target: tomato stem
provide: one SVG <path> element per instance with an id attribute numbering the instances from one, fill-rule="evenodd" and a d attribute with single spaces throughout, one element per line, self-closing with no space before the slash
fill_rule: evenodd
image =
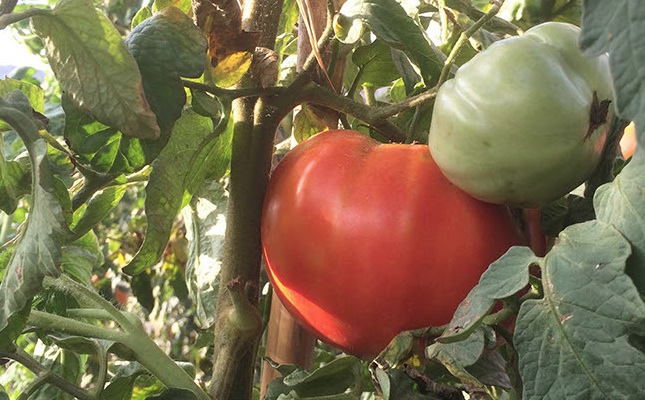
<path id="1" fill-rule="evenodd" d="M 466 30 L 462 32 L 459 38 L 455 44 L 445 62 L 436 87 L 439 87 L 447 80 L 453 65 L 459 53 L 468 40 L 481 28 L 492 19 L 499 12 L 502 2 L 497 0 L 493 0 L 490 10 Z"/>
<path id="2" fill-rule="evenodd" d="M 537 257 L 544 257 L 546 252 L 547 237 L 541 231 L 541 209 L 532 208 L 524 211 L 526 223 L 526 233 L 525 233 L 529 246 Z"/>
<path id="3" fill-rule="evenodd" d="M 516 296 L 512 296 L 502 300 L 503 304 L 502 309 L 498 311 L 483 318 L 482 323 L 490 326 L 493 325 L 497 325 L 515 316 L 519 309 L 520 302 Z"/>

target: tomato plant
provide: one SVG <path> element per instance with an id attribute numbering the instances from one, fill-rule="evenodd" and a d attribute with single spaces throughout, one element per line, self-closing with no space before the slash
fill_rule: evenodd
<path id="1" fill-rule="evenodd" d="M 496 42 L 460 68 L 454 79 L 443 84 L 437 96 L 428 143 L 441 169 L 452 182 L 477 198 L 496 203 L 538 207 L 563 196 L 582 183 L 591 175 L 600 159 L 610 121 L 607 117 L 608 105 L 614 97 L 607 56 L 593 58 L 585 57 L 578 48 L 579 28 L 569 24 L 550 22 L 532 28 L 523 35 Z"/>
<path id="2" fill-rule="evenodd" d="M 308 327 L 324 340 L 354 355 L 373 358 L 399 331 L 447 324 L 458 304 L 472 288 L 488 265 L 519 240 L 508 210 L 504 207 L 484 203 L 471 197 L 447 181 L 438 168 L 424 145 L 382 144 L 356 131 L 326 131 L 298 145 L 281 161 L 271 179 L 265 201 L 262 225 L 262 240 L 270 279 L 285 305 Z"/>
<path id="3" fill-rule="evenodd" d="M 640 398 L 645 391 L 645 201 L 645 155 L 638 149 L 627 163 L 617 157 L 620 134 L 627 121 L 645 127 L 642 83 L 643 3 L 635 0 L 304 0 L 180 0 L 174 1 L 0 0 L 0 245 L 0 399 L 158 400 L 163 399 L 446 399 L 485 398 L 509 400 Z M 495 260 L 515 239 L 505 207 L 475 200 L 444 178 L 432 157 L 440 164 L 467 168 L 480 188 L 502 182 L 516 183 L 514 204 L 533 208 L 508 207 L 531 246 L 514 246 Z M 430 152 L 424 143 L 433 124 L 432 138 L 452 144 Z M 493 138 L 476 138 L 479 127 L 495 128 Z M 594 171 L 579 188 L 566 192 L 594 166 Z M 485 169 L 511 160 L 519 162 L 510 168 Z M 296 320 L 327 342 L 316 341 Z M 549 24 L 527 30 L 549 20 L 577 25 Z M 395 334 L 394 342 L 369 362 Z M 642 128 L 632 132 L 643 144 Z M 329 343 L 362 357 L 348 356 Z M 604 130 L 605 110 L 612 128 Z M 14 49 L 11 35 L 23 42 Z"/>

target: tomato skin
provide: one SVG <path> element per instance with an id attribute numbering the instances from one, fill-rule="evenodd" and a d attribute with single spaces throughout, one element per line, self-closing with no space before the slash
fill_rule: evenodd
<path id="1" fill-rule="evenodd" d="M 622 137 L 620 141 L 620 146 L 622 155 L 624 159 L 628 159 L 633 156 L 637 146 L 636 132 L 634 123 L 632 121 L 625 129 Z"/>
<path id="2" fill-rule="evenodd" d="M 366 358 L 376 356 L 399 331 L 448 324 L 457 306 L 479 279 L 484 270 L 519 239 L 507 208 L 478 201 L 448 182 L 434 162 L 426 145 L 381 144 L 355 131 L 325 131 L 301 143 L 286 155 L 271 177 L 265 199 L 261 233 L 268 274 L 276 292 L 289 311 L 318 338 L 351 354 Z"/>
<path id="3" fill-rule="evenodd" d="M 498 41 L 459 68 L 455 76 L 440 88 L 435 103 L 429 137 L 429 146 L 440 168 L 452 182 L 475 197 L 488 202 L 534 208 L 538 208 L 566 194 L 584 182 L 593 172 L 601 156 L 609 126 L 608 121 L 595 129 L 589 126 L 595 92 L 599 101 L 612 100 L 614 95 L 607 55 L 588 59 L 578 48 L 579 28 L 569 24 L 552 22 L 536 26 L 521 36 Z"/>

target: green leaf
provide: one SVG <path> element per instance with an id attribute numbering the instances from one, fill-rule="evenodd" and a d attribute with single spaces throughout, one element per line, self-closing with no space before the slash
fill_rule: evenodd
<path id="1" fill-rule="evenodd" d="M 385 370 L 378 368 L 373 371 L 377 382 L 382 392 L 384 400 L 397 400 L 401 399 L 412 400 L 439 400 L 439 398 L 426 394 L 420 393 L 417 382 L 404 371 L 397 369 L 389 369 Z"/>
<path id="2" fill-rule="evenodd" d="M 464 340 L 454 343 L 434 343 L 426 348 L 426 356 L 430 359 L 434 359 L 440 362 L 452 375 L 456 377 L 469 388 L 478 388 L 484 391 L 486 387 L 464 368 L 474 365 L 480 358 L 484 350 L 486 342 L 485 335 L 483 329 L 477 329 Z"/>
<path id="3" fill-rule="evenodd" d="M 83 236 L 71 243 L 63 247 L 62 252 L 62 258 L 61 267 L 64 273 L 81 283 L 89 284 L 93 269 L 103 264 L 104 258 L 97 236 L 93 231 L 89 231 Z"/>
<path id="4" fill-rule="evenodd" d="M 298 112 L 294 115 L 293 127 L 294 137 L 297 142 L 301 142 L 315 135 L 316 134 L 325 130 L 331 129 L 326 120 L 315 105 L 303 104 Z"/>
<path id="5" fill-rule="evenodd" d="M 582 0 L 506 0 L 497 15 L 517 24 L 521 28 L 525 30 L 538 24 L 548 21 L 554 21 L 571 23 L 580 26 L 580 22 L 582 11 Z"/>
<path id="6" fill-rule="evenodd" d="M 530 248 L 515 246 L 509 249 L 503 256 L 493 263 L 489 267 L 482 275 L 478 284 L 470 292 L 458 307 L 448 327 L 439 339 L 444 342 L 456 341 L 460 340 L 470 333 L 478 324 L 492 309 L 496 300 L 511 296 L 526 287 L 529 281 L 529 266 L 540 262 L 540 258 L 534 255 Z"/>
<path id="7" fill-rule="evenodd" d="M 340 8 L 340 13 L 343 18 L 351 23 L 358 20 L 368 25 L 377 37 L 389 45 L 404 51 L 412 61 L 419 69 L 427 87 L 431 87 L 437 82 L 443 66 L 442 53 L 430 43 L 421 27 L 409 16 L 401 5 L 395 0 L 349 0 Z"/>
<path id="8" fill-rule="evenodd" d="M 133 259 L 124 269 L 126 273 L 136 275 L 159 261 L 168 242 L 174 221 L 183 203 L 187 180 L 187 175 L 191 170 L 193 163 L 203 141 L 213 131 L 212 120 L 199 115 L 191 111 L 187 111 L 177 122 L 170 140 L 153 165 L 149 181 L 146 187 L 146 196 L 145 207 L 147 222 L 145 238 L 141 247 Z"/>
<path id="9" fill-rule="evenodd" d="M 75 336 L 56 336 L 48 335 L 48 338 L 52 339 L 57 346 L 68 351 L 78 354 L 87 354 L 93 356 L 93 362 L 99 365 L 107 365 L 108 361 L 108 353 L 115 344 L 113 341 L 98 339 Z M 103 396 L 104 399 L 119 400 L 119 397 L 109 397 Z M 96 382 L 95 380 L 94 384 L 103 387 L 104 382 Z M 120 397 L 124 400 L 130 400 L 130 397 Z"/>
<path id="10" fill-rule="evenodd" d="M 30 191 L 31 177 L 29 167 L 23 163 L 18 161 L 7 161 L 4 157 L 4 153 L 1 138 L 0 141 L 0 209 L 7 214 L 11 214 L 16 210 L 19 199 Z"/>
<path id="11" fill-rule="evenodd" d="M 6 318 L 5 325 L 0 332 L 0 349 L 9 346 L 23 331 L 26 325 L 27 320 L 31 310 L 31 304 L 27 302 L 23 308 L 19 310 L 11 310 L 13 313 Z M 3 299 L 4 295 L 0 291 L 0 299 Z M 1 286 L 0 290 L 4 290 Z"/>
<path id="12" fill-rule="evenodd" d="M 497 348 L 491 351 L 485 351 L 484 353 L 476 363 L 468 367 L 466 370 L 480 382 L 486 385 L 501 387 L 509 390 L 512 386 L 510 378 L 507 372 L 508 365 L 504 355 L 502 355 L 499 348 Z"/>
<path id="13" fill-rule="evenodd" d="M 131 22 L 131 29 L 133 29 L 147 19 L 151 17 L 152 17 L 153 13 L 150 7 L 143 7 L 136 13 Z"/>
<path id="14" fill-rule="evenodd" d="M 15 250 L 14 246 L 10 245 L 3 245 L 0 249 L 0 280 L 2 280 L 11 260 L 12 257 Z"/>
<path id="15" fill-rule="evenodd" d="M 611 224 L 632 244 L 632 255 L 628 258 L 626 271 L 632 278 L 640 293 L 645 294 L 645 205 L 643 201 L 645 194 L 645 177 L 642 173 L 645 169 L 645 154 L 639 149 L 633 157 L 631 161 L 621 172 L 613 182 L 601 186 L 596 192 L 594 198 L 594 205 L 598 220 Z"/>
<path id="16" fill-rule="evenodd" d="M 187 176 L 187 180 L 185 186 L 187 191 L 193 195 L 202 190 L 203 184 L 205 180 L 218 181 L 229 171 L 232 152 L 232 142 L 234 123 L 234 119 L 230 118 L 231 114 L 231 102 L 225 103 L 222 106 L 221 118 L 212 132 L 201 144 L 193 162 L 191 169 Z"/>
<path id="17" fill-rule="evenodd" d="M 153 11 L 158 11 L 168 7 L 173 6 L 177 8 L 187 15 L 190 15 L 192 8 L 192 4 L 191 0 L 154 0 L 153 7 Z"/>
<path id="18" fill-rule="evenodd" d="M 26 228 L 21 236 L 3 280 L 0 284 L 0 334 L 10 340 L 15 339 L 18 326 L 16 321 L 24 321 L 32 297 L 40 291 L 45 276 L 56 276 L 60 274 L 61 252 L 61 245 L 70 234 L 65 219 L 63 207 L 56 191 L 56 180 L 53 176 L 47 154 L 47 142 L 39 136 L 37 124 L 31 115 L 31 107 L 25 95 L 17 91 L 11 94 L 7 100 L 0 99 L 0 119 L 3 119 L 17 131 L 27 148 L 32 166 L 32 201 Z"/>
<path id="19" fill-rule="evenodd" d="M 103 398 L 111 400 L 143 400 L 148 398 L 152 395 L 159 395 L 164 393 L 164 387 L 159 380 L 154 377 L 146 370 L 144 366 L 137 362 L 130 362 L 126 363 L 122 363 L 103 393 Z M 177 364 L 191 376 L 195 376 L 194 366 L 189 363 L 178 362 Z M 173 391 L 170 393 L 176 393 L 180 396 L 185 393 L 181 390 Z M 190 396 L 185 399 L 192 399 Z M 169 397 L 159 397 L 163 399 Z M 180 399 L 184 397 L 176 397 Z"/>
<path id="20" fill-rule="evenodd" d="M 485 12 L 489 10 L 492 4 L 486 0 L 477 0 L 474 2 L 470 0 L 446 0 L 446 6 L 452 9 L 456 10 L 465 15 L 473 21 L 477 20 L 484 16 Z M 517 27 L 506 20 L 496 16 L 486 24 L 486 28 L 496 32 L 501 32 L 512 35 L 517 35 Z M 502 6 L 506 8 L 506 3 L 512 4 L 514 0 L 506 0 Z M 484 2 L 486 7 L 480 7 Z M 526 0 L 517 0 L 521 2 Z"/>
<path id="21" fill-rule="evenodd" d="M 110 383 L 103 392 L 103 398 L 113 400 L 132 400 L 132 394 L 136 380 L 139 376 L 148 374 L 147 370 L 142 365 L 137 362 L 129 362 L 121 365 L 112 379 L 111 379 Z"/>
<path id="22" fill-rule="evenodd" d="M 285 34 L 291 34 L 296 26 L 298 22 L 299 16 L 299 11 L 297 5 L 297 0 L 284 0 L 283 5 L 283 9 L 280 18 L 278 30 L 278 36 Z"/>
<path id="23" fill-rule="evenodd" d="M 349 356 L 337 358 L 324 366 L 313 371 L 309 372 L 298 369 L 288 375 L 270 382 L 267 388 L 265 400 L 290 399 L 323 399 L 354 399 L 359 396 L 362 383 L 361 371 L 363 366 L 357 358 Z"/>
<path id="24" fill-rule="evenodd" d="M 37 354 L 35 358 L 44 366 L 52 372 L 58 375 L 73 385 L 79 385 L 84 371 L 83 364 L 80 356 L 73 352 L 53 346 L 49 346 L 44 349 L 43 354 Z M 53 385 L 43 385 L 28 397 L 29 399 L 38 400 L 70 400 L 72 397 Z"/>
<path id="25" fill-rule="evenodd" d="M 200 115 L 208 117 L 216 118 L 221 116 L 222 106 L 218 98 L 214 97 L 206 92 L 199 90 L 191 90 L 191 104 L 194 111 Z"/>
<path id="26" fill-rule="evenodd" d="M 426 348 L 426 356 L 431 359 L 436 359 L 448 367 L 453 366 L 465 367 L 470 366 L 476 363 L 484 351 L 485 341 L 484 333 L 482 329 L 477 329 L 464 340 L 452 343 L 434 343 Z"/>
<path id="27" fill-rule="evenodd" d="M 141 76 L 136 63 L 122 39 L 120 34 L 107 17 L 95 9 L 91 0 L 60 0 L 52 12 L 33 17 L 32 24 L 34 31 L 45 43 L 49 62 L 63 90 L 83 112 L 100 122 L 133 137 L 153 139 L 159 137 L 159 127 L 144 94 Z"/>
<path id="28" fill-rule="evenodd" d="M 166 390 L 160 394 L 147 397 L 146 396 L 146 400 L 197 400 L 198 398 L 194 392 L 185 389 L 181 389 L 173 388 Z"/>
<path id="29" fill-rule="evenodd" d="M 97 172 L 115 174 L 135 172 L 152 161 L 159 151 L 147 155 L 146 148 L 142 145 L 146 142 L 135 138 L 125 136 L 116 129 L 103 124 L 84 114 L 68 100 L 67 96 L 63 96 L 62 105 L 66 115 L 66 120 L 64 136 L 70 147 L 76 156 L 78 161 Z"/>
<path id="30" fill-rule="evenodd" d="M 409 358 L 413 351 L 413 349 L 417 340 L 410 331 L 403 331 L 393 338 L 383 351 L 381 351 L 378 357 L 382 362 L 383 365 L 389 365 L 391 366 L 400 364 L 401 360 L 405 360 Z"/>
<path id="31" fill-rule="evenodd" d="M 189 17 L 176 7 L 170 6 L 159 11 L 134 28 L 126 39 L 127 45 L 137 62 L 143 78 L 143 85 L 146 97 L 157 118 L 162 133 L 162 139 L 169 134 L 176 120 L 181 116 L 181 112 L 186 100 L 186 95 L 180 77 L 197 78 L 201 76 L 205 68 L 207 44 L 205 36 Z"/>
<path id="32" fill-rule="evenodd" d="M 187 237 L 189 241 L 189 256 L 186 265 L 186 283 L 191 297 L 196 303 L 196 319 L 203 330 L 212 326 L 216 317 L 216 308 L 219 285 L 218 275 L 221 268 L 223 246 L 226 223 L 225 214 L 227 205 L 228 195 L 221 185 L 212 183 L 203 189 L 201 193 L 195 196 L 191 202 L 190 206 L 185 209 L 183 214 L 187 231 Z"/>
<path id="33" fill-rule="evenodd" d="M 631 280 L 624 272 L 625 263 L 630 253 L 629 243 L 610 225 L 595 221 L 569 226 L 561 234 L 557 243 L 545 258 L 541 274 L 543 282 L 544 299 L 524 301 L 517 318 L 514 341 L 519 357 L 519 368 L 523 382 L 523 398 L 527 400 L 551 398 L 618 399 L 635 398 L 633 394 L 645 392 L 645 354 L 630 345 L 630 336 L 645 320 L 645 306 Z"/>
<path id="34" fill-rule="evenodd" d="M 115 342 L 107 340 L 98 339 L 75 336 L 66 336 L 48 335 L 48 338 L 52 339 L 58 347 L 80 354 L 99 355 L 99 363 L 103 361 L 107 361 L 107 351 L 113 346 Z"/>
<path id="35" fill-rule="evenodd" d="M 124 196 L 127 186 L 125 185 L 114 185 L 96 192 L 84 206 L 78 209 L 75 215 L 76 222 L 70 227 L 74 233 L 72 240 L 83 236 L 98 224 L 119 202 Z"/>
<path id="36" fill-rule="evenodd" d="M 400 77 L 398 70 L 392 59 L 392 53 L 389 46 L 378 39 L 370 44 L 356 48 L 352 54 L 351 60 L 359 69 L 358 75 L 354 84 L 358 85 L 362 85 L 367 83 L 377 87 L 389 86 L 394 81 Z"/>
<path id="37" fill-rule="evenodd" d="M 634 9 L 639 8 L 633 0 L 617 0 L 610 2 L 594 0 L 583 0 L 584 10 L 580 45 L 586 54 L 598 55 L 609 51 L 609 59 L 616 95 L 615 107 L 622 118 L 635 121 L 640 144 L 645 142 L 645 111 L 645 81 L 635 78 L 645 75 L 645 57 L 641 49 L 641 38 L 645 32 L 645 18 L 638 18 L 634 16 Z"/>
<path id="38" fill-rule="evenodd" d="M 35 111 L 42 113 L 44 113 L 44 93 L 42 89 L 36 85 L 25 81 L 16 80 L 9 78 L 0 79 L 0 97 L 5 97 L 15 90 L 20 90 L 26 95 Z M 0 121 L 0 132 L 10 130 L 10 127 L 2 121 Z"/>

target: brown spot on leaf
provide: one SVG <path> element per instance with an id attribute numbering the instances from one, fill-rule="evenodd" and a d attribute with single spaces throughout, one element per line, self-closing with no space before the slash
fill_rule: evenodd
<path id="1" fill-rule="evenodd" d="M 223 60 L 233 54 L 241 52 L 253 52 L 258 42 L 260 36 L 260 32 L 248 32 L 243 30 L 241 26 L 242 22 L 241 10 L 237 0 L 195 0 L 193 4 L 196 23 L 208 37 L 209 49 L 209 55 L 211 59 L 211 64 L 214 68 Z"/>

